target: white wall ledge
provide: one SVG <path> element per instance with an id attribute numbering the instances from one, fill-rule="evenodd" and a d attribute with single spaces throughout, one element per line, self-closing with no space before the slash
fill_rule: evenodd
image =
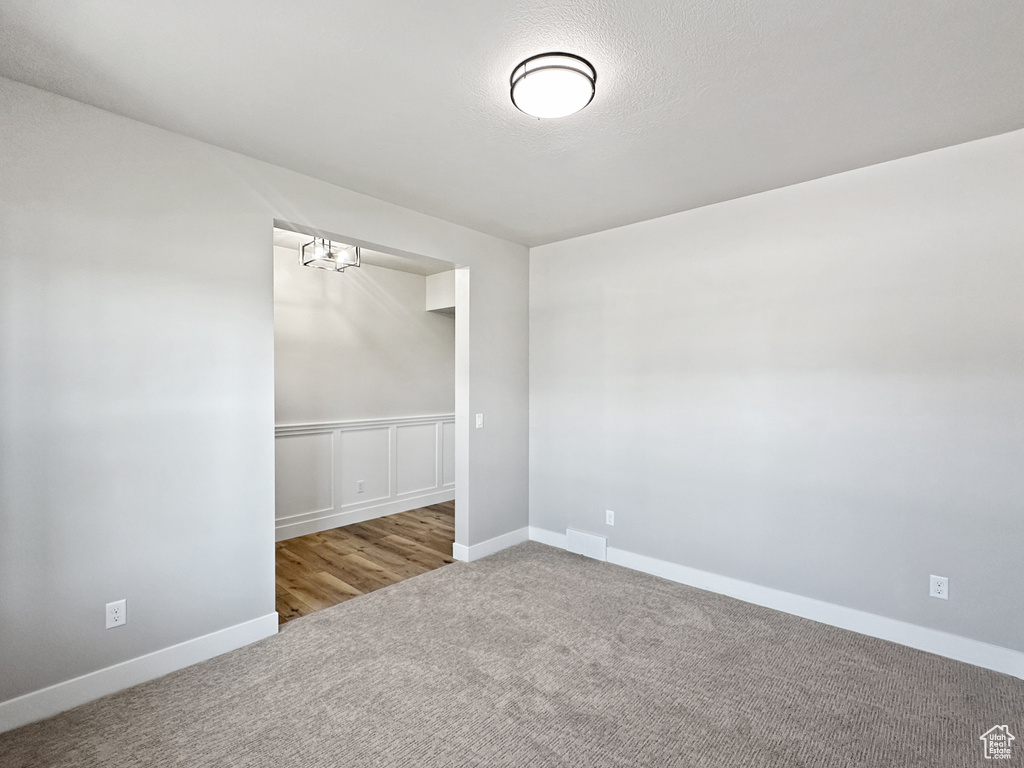
<path id="1" fill-rule="evenodd" d="M 426 424 L 440 422 L 449 422 L 454 423 L 455 414 L 444 414 L 388 418 L 381 418 L 328 422 L 318 422 L 275 425 L 275 436 L 302 434 L 315 434 L 329 432 L 338 429 L 353 429 L 372 428 L 390 425 L 407 425 Z"/>

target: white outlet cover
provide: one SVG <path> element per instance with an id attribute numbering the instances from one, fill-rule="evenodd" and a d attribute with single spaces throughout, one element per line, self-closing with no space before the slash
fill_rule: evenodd
<path id="1" fill-rule="evenodd" d="M 484 414 L 480 413 L 477 413 L 475 423 L 476 428 L 483 428 L 484 424 Z"/>
<path id="2" fill-rule="evenodd" d="M 929 596 L 940 599 L 948 600 L 949 590 L 949 578 L 942 576 L 930 575 L 930 582 Z"/>
<path id="3" fill-rule="evenodd" d="M 615 524 L 614 520 L 615 512 L 612 510 L 606 510 L 606 524 L 609 526 L 614 526 Z"/>
<path id="4" fill-rule="evenodd" d="M 126 610 L 126 599 L 120 600 L 106 604 L 106 628 L 108 629 L 124 625 L 127 621 Z"/>

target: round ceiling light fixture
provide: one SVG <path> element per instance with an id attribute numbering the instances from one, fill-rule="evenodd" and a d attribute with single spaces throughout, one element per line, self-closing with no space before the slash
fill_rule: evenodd
<path id="1" fill-rule="evenodd" d="M 596 71 L 590 63 L 581 57 L 568 53 L 557 52 L 541 54 L 525 59 L 513 70 L 510 80 L 512 103 L 525 113 L 538 118 L 557 118 L 570 115 L 581 110 L 589 104 L 595 95 Z"/>

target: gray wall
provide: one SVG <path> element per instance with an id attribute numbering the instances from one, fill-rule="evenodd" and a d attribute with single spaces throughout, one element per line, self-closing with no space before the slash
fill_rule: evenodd
<path id="1" fill-rule="evenodd" d="M 455 399 L 454 358 L 454 317 L 425 311 L 426 277 L 365 264 L 340 274 L 301 266 L 295 249 L 274 247 L 274 323 L 275 407 L 277 424 L 309 423 L 453 413 Z"/>
<path id="2" fill-rule="evenodd" d="M 569 526 L 608 536 L 610 546 L 1024 651 L 1023 569 L 1024 429 L 1024 132 L 1017 132 L 531 250 L 530 282 L 530 525 L 560 532 Z M 949 602 L 927 597 L 931 573 L 950 577 Z M 615 528 L 603 525 L 606 507 L 617 512 Z"/>
<path id="3" fill-rule="evenodd" d="M 469 267 L 473 315 L 463 319 L 468 345 L 457 372 L 457 424 L 466 438 L 461 509 L 468 517 L 467 545 L 527 524 L 527 249 L 0 78 L 0 419 L 0 701 L 273 612 L 274 458 L 272 222 L 277 219 Z M 129 625 L 111 632 L 103 629 L 103 604 L 122 597 L 129 598 Z M 469 430 L 469 410 L 488 412 L 487 430 Z"/>

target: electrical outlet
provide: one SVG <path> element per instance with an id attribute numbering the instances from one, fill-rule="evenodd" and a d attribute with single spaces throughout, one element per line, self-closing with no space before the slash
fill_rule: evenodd
<path id="1" fill-rule="evenodd" d="M 614 521 L 615 512 L 612 510 L 606 510 L 606 525 L 610 526 L 614 526 L 615 522 Z"/>
<path id="2" fill-rule="evenodd" d="M 126 598 L 118 601 L 112 602 L 106 604 L 106 628 L 109 629 L 126 624 L 127 619 L 126 610 Z"/>
<path id="3" fill-rule="evenodd" d="M 949 586 L 949 578 L 942 576 L 930 575 L 930 589 L 929 594 L 931 597 L 948 600 Z"/>
<path id="4" fill-rule="evenodd" d="M 484 427 L 484 413 L 477 413 L 475 420 L 475 426 L 479 429 Z"/>
<path id="5" fill-rule="evenodd" d="M 358 480 L 356 483 L 356 493 L 364 493 L 365 480 Z"/>

